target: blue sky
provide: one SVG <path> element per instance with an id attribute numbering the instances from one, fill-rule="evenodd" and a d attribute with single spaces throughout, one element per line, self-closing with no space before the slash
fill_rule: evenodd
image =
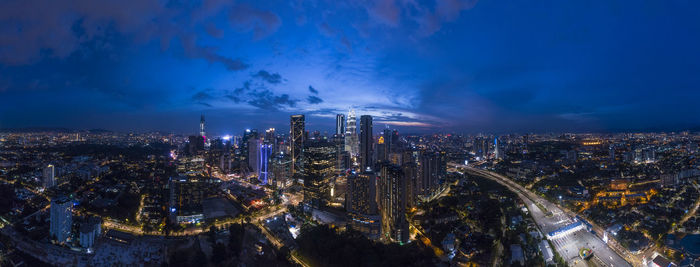
<path id="1" fill-rule="evenodd" d="M 700 51 L 700 23 L 696 22 L 700 4 L 693 1 L 465 1 L 453 0 L 431 1 L 399 0 L 357 1 L 137 1 L 68 1 L 9 0 L 0 2 L 0 128 L 55 126 L 86 129 L 101 128 L 123 131 L 159 130 L 189 133 L 197 131 L 199 115 L 204 113 L 214 134 L 239 133 L 242 129 L 275 127 L 287 131 L 289 114 L 307 114 L 308 129 L 331 130 L 335 114 L 355 108 L 358 114 L 375 115 L 376 130 L 388 125 L 412 132 L 450 131 L 475 132 L 616 131 L 622 130 L 691 128 L 700 125 Z"/>

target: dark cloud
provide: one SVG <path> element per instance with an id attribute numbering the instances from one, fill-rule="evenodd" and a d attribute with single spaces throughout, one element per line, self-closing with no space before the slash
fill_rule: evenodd
<path id="1" fill-rule="evenodd" d="M 281 24 L 280 18 L 274 13 L 270 11 L 262 10 L 253 7 L 247 4 L 241 4 L 234 7 L 229 15 L 229 19 L 236 29 L 245 32 L 252 31 L 255 39 L 261 39 L 277 31 Z"/>
<path id="2" fill-rule="evenodd" d="M 230 9 L 232 23 L 238 25 L 267 12 L 241 13 L 241 10 L 255 10 L 246 6 L 232 8 L 227 1 L 205 1 L 199 4 L 181 4 L 151 0 L 128 0 L 116 2 L 102 2 L 87 0 L 80 0 L 64 2 L 58 1 L 48 2 L 37 0 L 25 1 L 0 1 L 0 17 L 2 21 L 0 28 L 0 63 L 12 65 L 23 65 L 36 63 L 45 57 L 63 59 L 81 49 L 84 43 L 104 35 L 111 28 L 129 41 L 124 45 L 135 46 L 145 44 L 152 40 L 160 41 L 162 50 L 167 50 L 174 39 L 181 41 L 186 56 L 224 65 L 229 70 L 242 70 L 248 66 L 239 59 L 217 53 L 217 47 L 204 46 L 197 43 L 197 27 L 204 27 L 211 36 L 222 37 L 223 32 L 210 22 L 203 22 L 208 18 Z M 259 21 L 270 21 L 270 19 L 262 19 Z"/>
<path id="3" fill-rule="evenodd" d="M 384 24 L 396 27 L 399 24 L 400 20 L 401 11 L 395 0 L 381 0 L 377 1 L 371 1 L 374 5 L 366 7 L 369 15 L 377 21 Z"/>
<path id="4" fill-rule="evenodd" d="M 276 111 L 295 107 L 299 101 L 286 94 L 277 94 L 261 83 L 253 83 L 250 81 L 245 81 L 242 86 L 233 90 L 233 92 L 228 92 L 223 96 L 236 103 L 246 103 L 259 109 L 271 111 Z"/>
<path id="5" fill-rule="evenodd" d="M 309 102 L 307 103 L 314 104 L 318 104 L 323 102 L 323 99 L 320 98 L 316 96 L 311 95 L 313 96 L 308 96 L 307 101 Z"/>
<path id="6" fill-rule="evenodd" d="M 205 101 L 213 99 L 214 97 L 209 94 L 207 89 L 196 93 L 192 96 L 192 100 L 197 101 Z"/>
<path id="7" fill-rule="evenodd" d="M 191 34 L 181 37 L 181 41 L 185 50 L 185 54 L 189 56 L 189 57 L 202 58 L 212 63 L 219 63 L 223 65 L 227 70 L 234 71 L 242 70 L 248 68 L 248 65 L 239 59 L 230 58 L 225 56 L 220 55 L 216 53 L 217 47 L 212 47 L 200 46 L 196 44 L 196 36 Z"/>
<path id="8" fill-rule="evenodd" d="M 257 91 L 249 95 L 253 97 L 247 103 L 251 105 L 260 109 L 267 110 L 271 110 L 275 111 L 285 107 L 295 107 L 298 100 L 292 100 L 288 94 L 274 95 L 270 90 L 265 90 L 263 91 Z"/>
<path id="9" fill-rule="evenodd" d="M 311 92 L 313 94 L 318 95 L 319 92 L 314 88 L 311 86 L 308 87 L 309 92 Z"/>
<path id="10" fill-rule="evenodd" d="M 336 35 L 336 30 L 331 27 L 327 22 L 323 22 L 318 25 L 319 31 L 323 34 L 329 37 L 332 37 Z"/>
<path id="11" fill-rule="evenodd" d="M 253 77 L 259 78 L 271 84 L 278 84 L 282 82 L 282 77 L 277 73 L 271 73 L 267 71 L 263 70 L 260 70 L 259 72 L 253 75 Z"/>
<path id="12" fill-rule="evenodd" d="M 458 18 L 462 11 L 472 9 L 479 0 L 449 0 L 427 1 L 407 1 L 385 0 L 363 2 L 362 5 L 369 16 L 372 24 L 389 26 L 396 29 L 400 26 L 417 25 L 417 32 L 419 36 L 424 37 L 432 35 L 440 29 L 444 23 L 454 21 Z M 367 31 L 367 25 L 357 24 L 361 31 Z"/>

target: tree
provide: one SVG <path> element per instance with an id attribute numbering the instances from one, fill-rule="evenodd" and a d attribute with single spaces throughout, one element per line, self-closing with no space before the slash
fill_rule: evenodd
<path id="1" fill-rule="evenodd" d="M 16 196 L 15 193 L 13 186 L 9 184 L 0 184 L 0 214 L 4 214 L 10 211 L 11 210 Z"/>
<path id="2" fill-rule="evenodd" d="M 229 226 L 229 242 L 228 246 L 229 248 L 232 252 L 234 256 L 238 256 L 240 253 L 242 246 L 243 237 L 245 232 L 244 227 L 240 224 L 233 224 Z"/>
<path id="3" fill-rule="evenodd" d="M 213 246 L 212 250 L 212 253 L 211 262 L 218 264 L 225 260 L 227 256 L 226 254 L 226 247 L 223 243 L 218 242 Z"/>
<path id="4" fill-rule="evenodd" d="M 209 230 L 208 234 L 211 242 L 213 243 L 216 242 L 216 227 L 212 225 Z"/>

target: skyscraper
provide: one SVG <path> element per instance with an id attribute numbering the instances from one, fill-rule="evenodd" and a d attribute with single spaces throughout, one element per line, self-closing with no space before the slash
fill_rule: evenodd
<path id="1" fill-rule="evenodd" d="M 200 136 L 205 137 L 206 140 L 205 127 L 205 122 L 204 115 L 201 115 L 200 122 Z"/>
<path id="2" fill-rule="evenodd" d="M 363 171 L 368 168 L 372 168 L 374 164 L 373 160 L 373 146 L 372 123 L 372 117 L 369 115 L 362 115 L 360 120 L 360 166 Z"/>
<path id="3" fill-rule="evenodd" d="M 345 135 L 345 150 L 350 153 L 351 157 L 354 157 L 358 155 L 358 140 L 356 128 L 356 120 L 355 111 L 351 109 L 349 112 L 347 120 L 347 124 Z"/>
<path id="4" fill-rule="evenodd" d="M 336 130 L 335 134 L 341 136 L 345 134 L 346 130 L 346 126 L 345 115 L 343 114 L 337 114 L 336 117 Z"/>
<path id="5" fill-rule="evenodd" d="M 50 206 L 50 232 L 51 238 L 55 237 L 58 242 L 62 243 L 66 242 L 71 233 L 72 223 L 72 203 L 68 197 L 62 196 L 52 198 Z"/>
<path id="6" fill-rule="evenodd" d="M 377 192 L 377 179 L 375 174 L 369 170 L 365 172 L 359 173 L 354 172 L 347 178 L 346 207 L 349 219 L 349 223 L 352 228 L 361 232 L 371 239 L 379 239 L 381 232 L 381 217 L 378 213 Z"/>
<path id="7" fill-rule="evenodd" d="M 258 158 L 258 164 L 259 164 L 257 172 L 258 178 L 262 184 L 268 184 L 269 164 L 272 153 L 272 144 L 261 143 L 259 147 Z"/>
<path id="8" fill-rule="evenodd" d="M 43 184 L 44 188 L 49 188 L 54 186 L 55 184 L 55 169 L 54 165 L 50 164 L 48 164 L 43 170 Z"/>
<path id="9" fill-rule="evenodd" d="M 427 196 L 431 195 L 438 185 L 438 182 L 445 177 L 446 171 L 446 164 L 444 156 L 444 152 L 440 152 L 422 151 L 419 158 L 417 190 L 416 194 Z"/>
<path id="10" fill-rule="evenodd" d="M 257 139 L 249 139 L 248 142 L 248 165 L 251 172 L 252 173 L 258 174 L 260 169 L 261 164 L 260 159 L 260 148 L 262 144 L 262 140 L 255 138 Z"/>
<path id="11" fill-rule="evenodd" d="M 200 122 L 200 136 L 203 138 L 204 142 L 204 147 L 208 148 L 209 147 L 211 143 L 209 139 L 209 138 L 206 137 L 205 128 L 205 122 L 204 115 L 201 115 Z"/>
<path id="12" fill-rule="evenodd" d="M 392 241 L 404 243 L 408 242 L 408 224 L 405 216 L 407 203 L 407 180 L 402 170 L 399 166 L 392 164 L 381 164 L 380 182 L 381 186 L 380 194 L 382 225 L 382 232 L 384 237 Z"/>
<path id="13" fill-rule="evenodd" d="M 304 161 L 304 202 L 316 207 L 324 206 L 330 198 L 330 189 L 331 179 L 335 176 L 336 164 L 335 144 L 326 140 L 316 140 L 306 144 L 303 157 Z"/>
<path id="14" fill-rule="evenodd" d="M 302 168 L 302 157 L 304 146 L 305 123 L 305 119 L 304 115 L 292 115 L 290 118 L 290 151 L 292 162 L 291 174 L 294 178 L 294 175 L 301 172 Z"/>
<path id="15" fill-rule="evenodd" d="M 494 158 L 497 159 L 501 159 L 501 152 L 499 146 L 498 137 L 495 137 L 494 140 Z"/>

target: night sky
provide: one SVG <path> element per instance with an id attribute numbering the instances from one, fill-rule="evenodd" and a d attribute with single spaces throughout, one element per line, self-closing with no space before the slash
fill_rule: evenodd
<path id="1" fill-rule="evenodd" d="M 0 128 L 42 127 L 97 128 L 121 131 L 161 130 L 195 134 L 200 114 L 205 114 L 210 132 L 239 134 L 244 128 L 277 128 L 287 131 L 290 114 L 305 113 L 308 129 L 331 130 L 336 113 L 347 113 L 348 109 L 375 116 L 375 130 L 387 125 L 411 132 L 434 132 L 438 131 L 481 132 L 611 131 L 696 128 L 700 123 L 700 1 L 417 1 L 413 0 L 335 1 L 168 1 L 131 0 L 109 1 L 83 0 L 66 1 L 4 0 L 0 2 Z"/>

